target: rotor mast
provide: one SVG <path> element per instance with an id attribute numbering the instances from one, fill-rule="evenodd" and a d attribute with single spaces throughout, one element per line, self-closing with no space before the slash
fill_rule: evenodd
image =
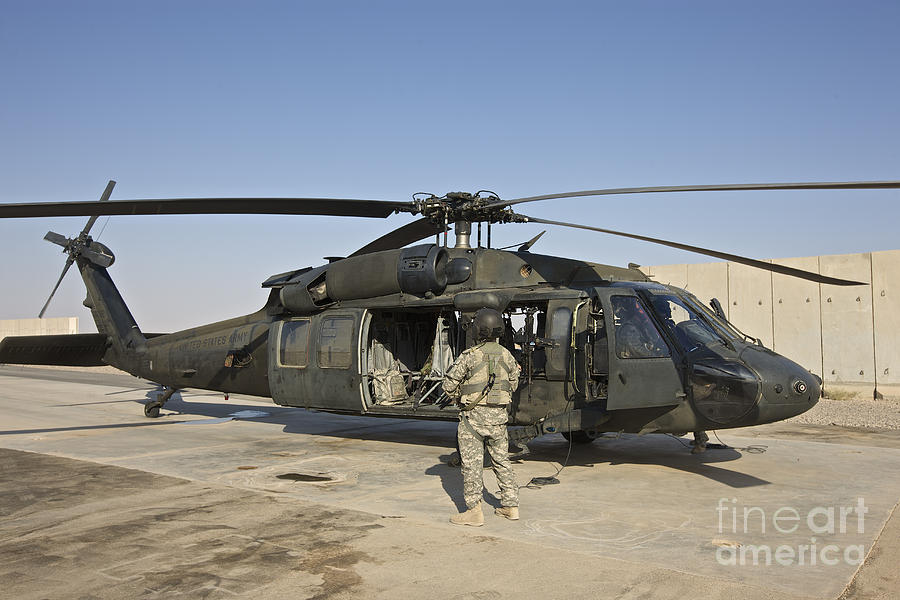
<path id="1" fill-rule="evenodd" d="M 454 249 L 471 249 L 471 222 L 464 220 L 457 220 L 454 225 L 455 241 Z"/>

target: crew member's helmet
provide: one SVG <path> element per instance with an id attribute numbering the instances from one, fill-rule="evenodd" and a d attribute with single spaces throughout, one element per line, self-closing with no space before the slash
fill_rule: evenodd
<path id="1" fill-rule="evenodd" d="M 472 326 L 474 329 L 474 338 L 476 342 L 480 342 L 499 338 L 502 334 L 504 330 L 504 323 L 501 315 L 497 310 L 490 308 L 482 308 L 476 312 L 472 320 Z"/>

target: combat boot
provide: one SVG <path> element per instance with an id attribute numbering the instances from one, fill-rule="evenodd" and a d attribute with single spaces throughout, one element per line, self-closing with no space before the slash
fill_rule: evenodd
<path id="1" fill-rule="evenodd" d="M 463 512 L 450 517 L 450 522 L 457 525 L 463 525 L 479 527 L 484 525 L 484 518 L 482 510 L 481 501 L 474 507 Z"/>
<path id="2" fill-rule="evenodd" d="M 703 431 L 694 432 L 694 440 L 690 443 L 693 447 L 691 451 L 692 454 L 697 454 L 705 452 L 707 448 L 707 444 L 709 440 L 708 435 Z"/>
<path id="3" fill-rule="evenodd" d="M 510 520 L 519 520 L 519 510 L 517 506 L 512 506 L 510 507 L 503 507 L 495 508 L 495 514 L 496 514 Z"/>

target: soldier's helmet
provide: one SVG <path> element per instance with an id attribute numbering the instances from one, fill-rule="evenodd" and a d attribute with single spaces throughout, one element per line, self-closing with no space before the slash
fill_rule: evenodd
<path id="1" fill-rule="evenodd" d="M 475 313 L 472 322 L 472 326 L 474 329 L 474 337 L 476 342 L 481 342 L 498 338 L 502 335 L 504 328 L 504 323 L 501 315 L 497 310 L 489 308 L 482 308 Z"/>

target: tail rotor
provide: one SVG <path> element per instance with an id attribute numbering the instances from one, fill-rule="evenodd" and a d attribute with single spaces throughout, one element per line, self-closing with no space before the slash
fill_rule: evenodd
<path id="1" fill-rule="evenodd" d="M 99 216 L 95 215 L 89 218 L 85 226 L 76 238 L 68 238 L 60 234 L 51 231 L 44 236 L 45 240 L 60 246 L 67 255 L 66 262 L 61 274 L 39 314 L 39 318 L 43 317 L 51 301 L 68 271 L 76 259 L 80 256 L 101 267 L 105 268 L 111 266 L 114 261 L 114 256 L 107 246 L 93 240 L 89 233 Z M 116 182 L 110 179 L 100 199 L 101 202 L 108 201 Z"/>

